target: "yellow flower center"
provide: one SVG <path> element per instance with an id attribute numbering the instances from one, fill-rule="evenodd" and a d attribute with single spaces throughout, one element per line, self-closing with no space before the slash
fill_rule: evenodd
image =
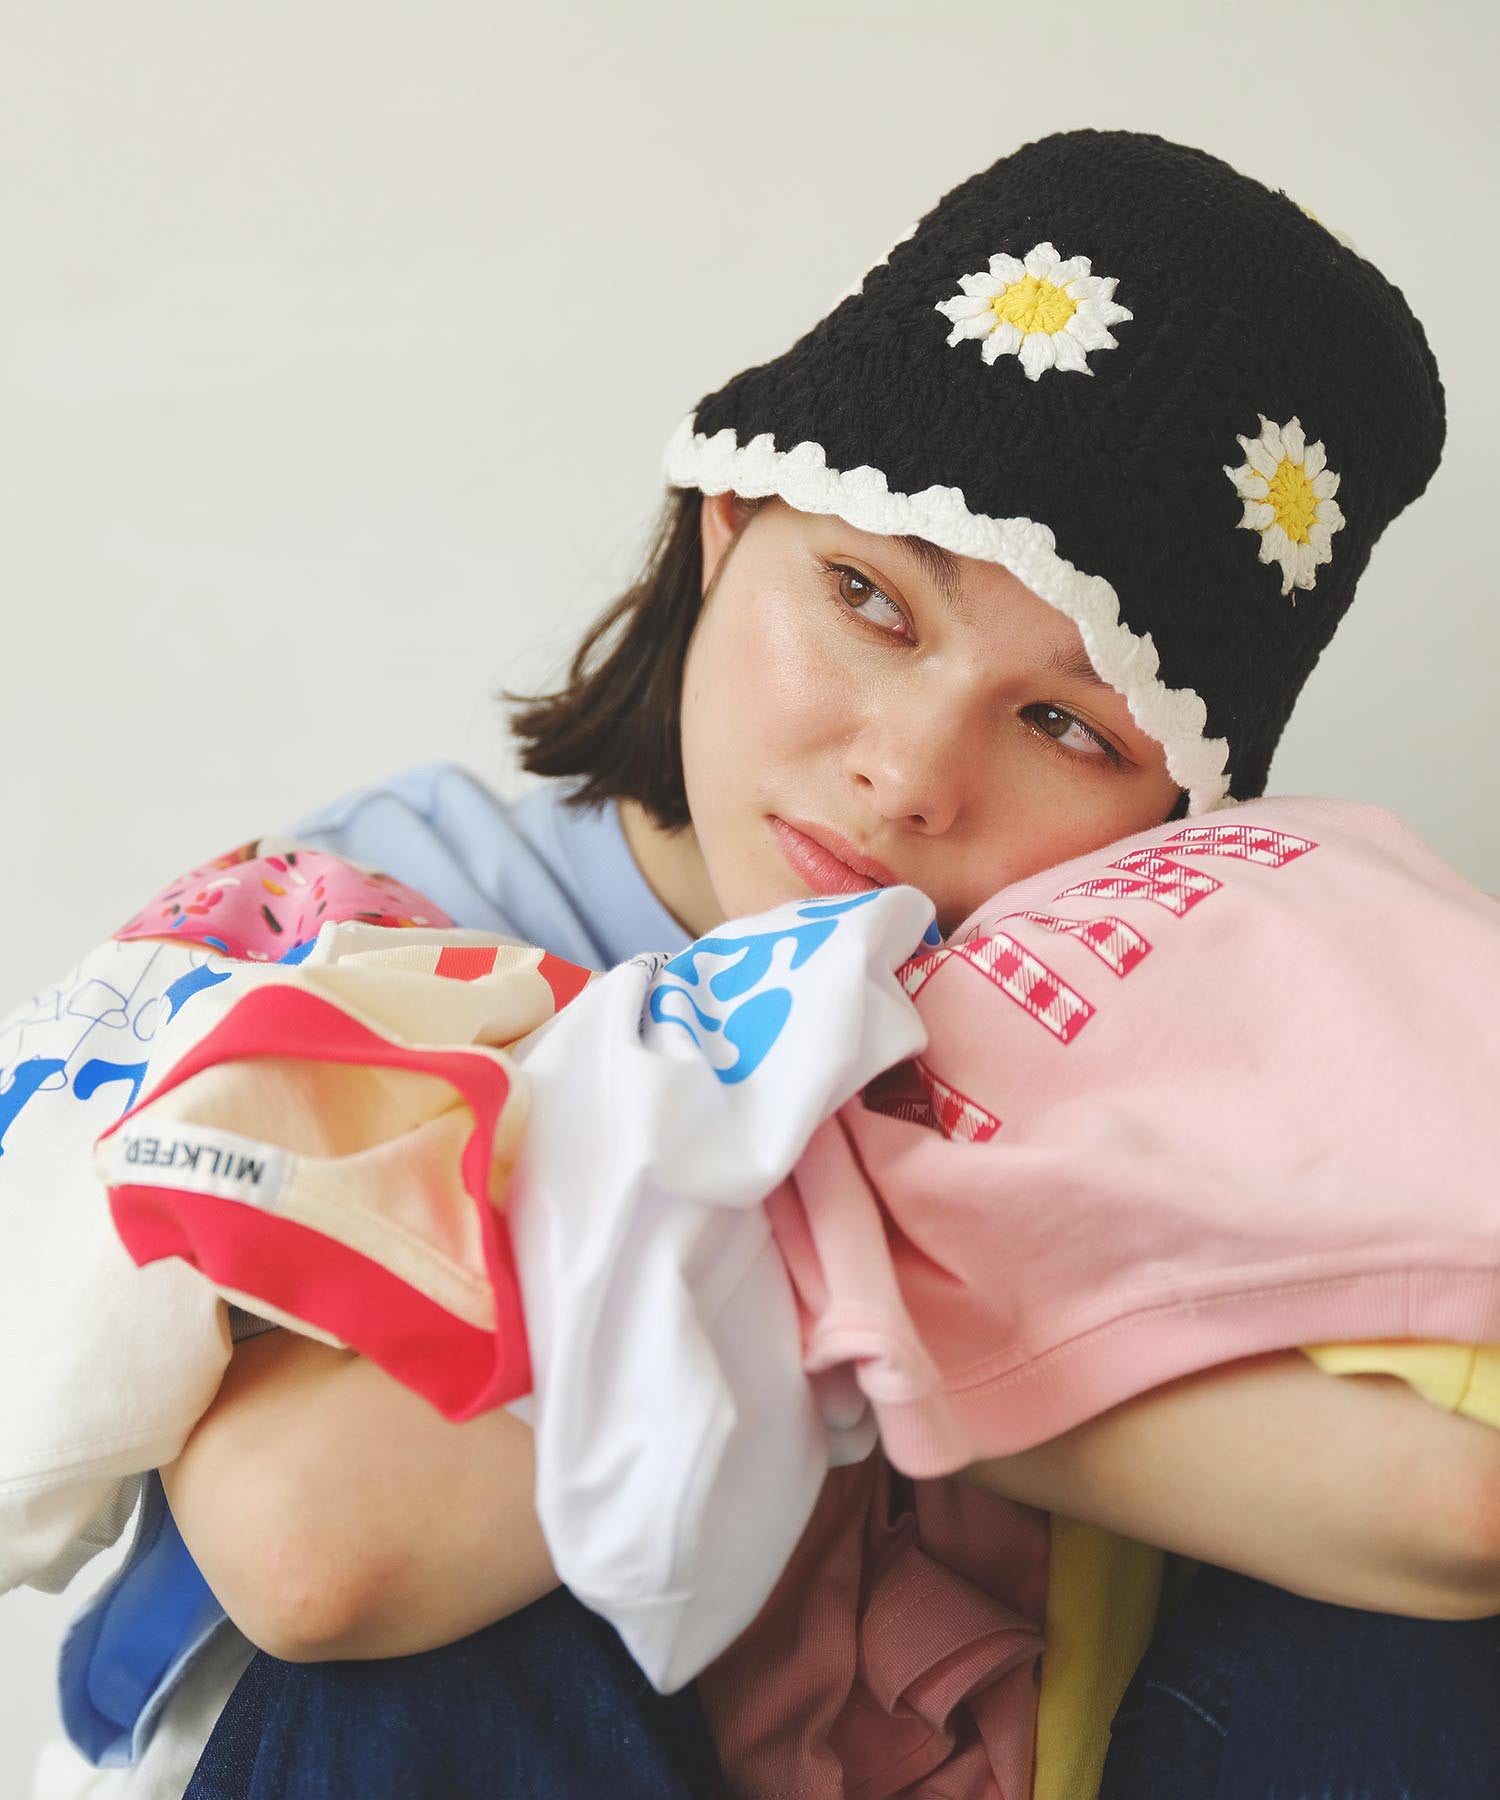
<path id="1" fill-rule="evenodd" d="M 1077 304 L 1063 289 L 1048 281 L 1028 274 L 1023 279 L 1012 283 L 990 303 L 999 321 L 1016 326 L 1022 333 L 1041 332 L 1051 335 L 1065 328 L 1077 309 Z"/>
<path id="2" fill-rule="evenodd" d="M 1317 498 L 1302 463 L 1283 459 L 1269 483 L 1268 503 L 1274 508 L 1277 522 L 1294 543 L 1309 542 L 1309 528 L 1316 518 Z"/>

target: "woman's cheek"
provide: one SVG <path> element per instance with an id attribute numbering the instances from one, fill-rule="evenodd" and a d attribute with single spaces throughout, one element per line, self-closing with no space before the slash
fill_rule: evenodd
<path id="1" fill-rule="evenodd" d="M 784 595 L 777 606 L 769 609 L 754 644 L 745 644 L 741 670 L 753 683 L 758 696 L 761 727 L 768 737 L 801 742 L 809 727 L 824 723 L 847 692 L 850 672 L 820 614 L 825 610 L 799 596 L 800 605 Z"/>
<path id="2" fill-rule="evenodd" d="M 820 598 L 763 579 L 750 591 L 722 589 L 689 654 L 684 695 L 684 758 L 691 808 L 711 830 L 710 816 L 748 805 L 757 809 L 795 803 L 805 809 L 823 797 L 811 791 L 819 749 L 835 734 L 851 693 L 847 637 Z"/>

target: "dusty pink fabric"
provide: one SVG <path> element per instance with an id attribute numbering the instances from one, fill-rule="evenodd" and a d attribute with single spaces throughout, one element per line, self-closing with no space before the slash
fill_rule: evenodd
<path id="1" fill-rule="evenodd" d="M 1023 1800 L 1030 1793 L 1038 1669 L 1047 1581 L 1047 1515 L 952 1482 L 905 1482 L 879 1454 L 830 1474 L 797 1550 L 755 1626 L 699 1678 L 699 1693 L 732 1791 L 743 1800 L 884 1800 L 901 1793 L 941 1794 L 947 1800 Z"/>
<path id="2" fill-rule="evenodd" d="M 909 964 L 906 981 L 931 1035 L 925 1052 L 822 1125 L 770 1212 L 801 1301 L 809 1369 L 852 1367 L 895 1466 L 929 1478 L 1033 1445 L 1170 1378 L 1254 1353 L 1323 1340 L 1406 1337 L 1486 1342 L 1500 1338 L 1500 1191 L 1491 1178 L 1500 1118 L 1500 909 L 1381 811 L 1326 801 L 1266 799 L 1199 823 L 1160 828 L 1002 891 L 942 948 Z M 706 1699 L 734 1790 L 747 1798 L 899 1791 L 872 1773 L 911 1758 L 910 1794 L 1025 1797 L 1032 1730 L 1007 1635 L 974 1636 L 970 1588 L 944 1580 L 991 1558 L 978 1584 L 995 1605 L 1041 1619 L 1046 1569 L 1033 1518 L 973 1507 L 936 1525 L 921 1480 L 905 1515 L 879 1459 L 831 1477 L 803 1552 L 760 1619 L 703 1679 Z M 892 1582 L 920 1600 L 893 1626 Z M 883 1674 L 894 1644 L 902 1680 Z"/>

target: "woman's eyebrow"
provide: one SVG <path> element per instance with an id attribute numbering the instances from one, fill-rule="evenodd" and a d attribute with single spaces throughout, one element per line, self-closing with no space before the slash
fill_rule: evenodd
<path id="1" fill-rule="evenodd" d="M 1113 689 L 1111 684 L 1104 680 L 1093 666 L 1086 650 L 1081 646 L 1071 651 L 1055 648 L 1046 659 L 1044 668 L 1049 673 L 1090 685 Z"/>
<path id="2" fill-rule="evenodd" d="M 894 541 L 920 562 L 929 577 L 939 586 L 951 610 L 960 611 L 964 604 L 961 567 L 956 557 L 929 540 L 916 535 L 895 535 Z"/>
<path id="3" fill-rule="evenodd" d="M 920 562 L 928 575 L 941 589 L 950 608 L 956 612 L 961 611 L 964 605 L 961 565 L 956 557 L 931 541 L 916 535 L 894 535 L 894 541 Z M 1080 646 L 1072 650 L 1054 649 L 1043 664 L 1045 672 L 1097 687 L 1114 689 L 1098 673 L 1084 648 Z"/>

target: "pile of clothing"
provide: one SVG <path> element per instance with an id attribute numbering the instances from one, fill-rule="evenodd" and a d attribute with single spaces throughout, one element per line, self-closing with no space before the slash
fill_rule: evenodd
<path id="1" fill-rule="evenodd" d="M 59 1585 L 124 1526 L 139 1475 L 173 1460 L 223 1376 L 234 1308 L 368 1355 L 454 1420 L 510 1404 L 536 1427 L 539 1513 L 561 1579 L 614 1623 L 652 1681 L 667 1692 L 700 1675 L 729 1779 L 752 1794 L 795 1778 L 891 1793 L 945 1757 L 986 1770 L 996 1792 L 1027 1792 L 1049 1567 L 1044 1516 L 936 1478 L 1040 1442 L 1162 1382 L 1245 1355 L 1335 1340 L 1400 1339 L 1469 1347 L 1500 1343 L 1500 1194 L 1484 1182 L 1500 1044 L 1500 909 L 1382 812 L 1339 802 L 1251 801 L 1209 823 L 1170 824 L 1005 889 L 943 941 L 926 898 L 908 887 L 794 903 L 599 976 L 492 934 L 464 930 L 389 877 L 286 840 L 260 840 L 189 874 L 52 989 L 0 1024 L 9 1082 L 0 1096 L 0 1358 L 28 1375 L 0 1392 L 0 1586 Z M 904 1477 L 916 1498 L 895 1523 L 889 1488 Z"/>

